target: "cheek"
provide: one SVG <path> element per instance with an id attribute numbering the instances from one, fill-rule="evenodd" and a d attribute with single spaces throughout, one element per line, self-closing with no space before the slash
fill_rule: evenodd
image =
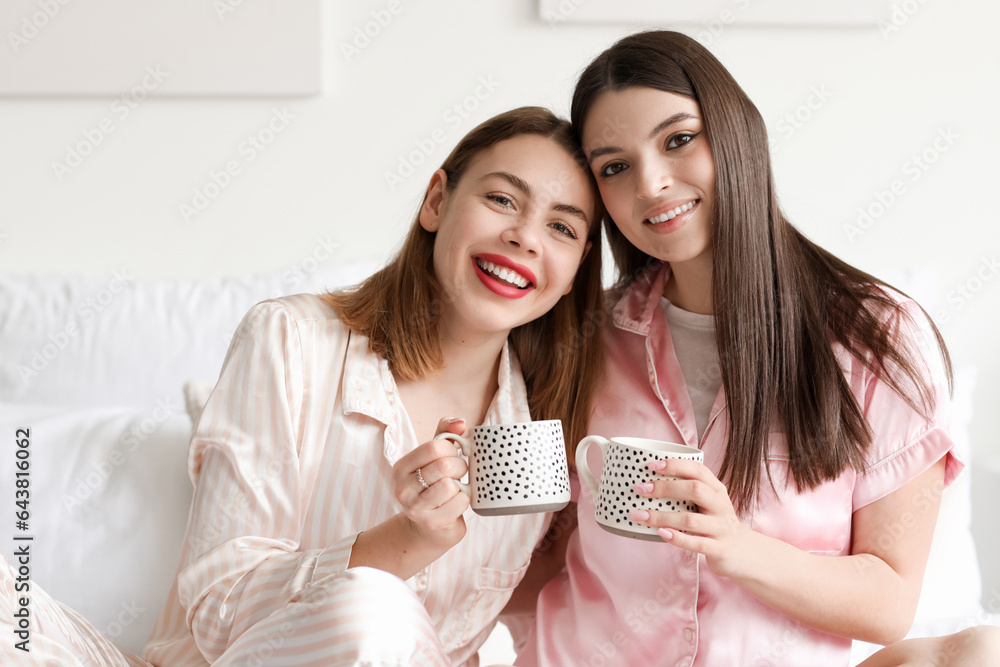
<path id="1" fill-rule="evenodd" d="M 564 294 L 570 291 L 583 258 L 582 249 L 571 249 L 567 248 L 564 252 L 559 253 L 559 257 L 554 259 L 549 268 L 550 274 L 553 278 L 553 285 L 559 292 Z"/>
<path id="2" fill-rule="evenodd" d="M 613 219 L 620 219 L 622 212 L 631 211 L 632 203 L 632 199 L 628 194 L 627 190 L 622 185 L 603 182 L 599 182 L 599 192 L 605 207 L 608 211 Z"/>
<path id="3" fill-rule="evenodd" d="M 441 278 L 447 275 L 448 269 L 454 262 L 454 252 L 455 240 L 447 231 L 443 229 L 437 233 L 433 250 L 433 265 L 436 278 Z"/>
<path id="4" fill-rule="evenodd" d="M 698 166 L 697 173 L 697 177 L 703 189 L 710 195 L 714 195 L 715 171 L 714 164 L 710 152 L 706 150 Z"/>

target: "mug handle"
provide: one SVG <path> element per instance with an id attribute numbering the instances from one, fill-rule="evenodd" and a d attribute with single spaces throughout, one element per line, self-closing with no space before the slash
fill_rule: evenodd
<path id="1" fill-rule="evenodd" d="M 596 502 L 598 494 L 598 485 L 589 467 L 586 456 L 591 444 L 597 443 L 602 452 L 602 459 L 606 457 L 609 444 L 609 440 L 601 436 L 592 435 L 586 437 L 579 442 L 576 451 L 575 458 L 578 474 L 590 490 Z"/>
<path id="2" fill-rule="evenodd" d="M 432 439 L 446 439 L 458 444 L 461 449 L 461 453 L 467 458 L 471 470 L 471 460 L 472 442 L 466 437 L 456 434 L 448 432 L 438 434 Z M 456 480 L 461 489 L 467 496 L 472 497 L 470 485 L 466 483 Z"/>

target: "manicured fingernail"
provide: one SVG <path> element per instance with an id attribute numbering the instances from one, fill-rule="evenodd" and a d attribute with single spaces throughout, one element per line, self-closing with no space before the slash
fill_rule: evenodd
<path id="1" fill-rule="evenodd" d="M 636 492 L 640 494 L 648 493 L 652 492 L 654 487 L 652 483 L 638 483 L 635 488 Z"/>
<path id="2" fill-rule="evenodd" d="M 665 528 L 660 528 L 657 532 L 663 539 L 667 540 L 671 540 L 673 537 L 673 533 L 669 530 Z"/>
<path id="3" fill-rule="evenodd" d="M 452 424 L 459 422 L 463 422 L 466 420 L 463 418 L 448 418 L 446 421 L 447 423 Z"/>
<path id="4" fill-rule="evenodd" d="M 640 522 L 644 521 L 648 521 L 650 516 L 649 512 L 645 510 L 640 510 L 636 509 L 631 511 L 630 516 L 634 521 Z"/>
<path id="5" fill-rule="evenodd" d="M 663 470 L 666 466 L 666 462 L 661 460 L 657 461 L 654 461 L 649 464 L 648 467 L 651 470 Z"/>

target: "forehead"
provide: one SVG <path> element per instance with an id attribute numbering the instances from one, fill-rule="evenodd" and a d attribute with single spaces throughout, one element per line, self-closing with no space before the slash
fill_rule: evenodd
<path id="1" fill-rule="evenodd" d="M 689 114 L 701 119 L 700 107 L 694 99 L 682 95 L 650 88 L 637 86 L 603 93 L 596 98 L 587 112 L 584 122 L 582 136 L 585 152 L 608 146 L 616 146 L 625 141 L 647 138 L 649 133 L 665 120 L 676 114 Z"/>
<path id="2" fill-rule="evenodd" d="M 481 178 L 490 173 L 505 172 L 516 176 L 529 184 L 536 199 L 540 201 L 570 203 L 589 213 L 593 208 L 596 195 L 592 188 L 589 175 L 582 164 L 562 146 L 552 139 L 536 135 L 520 135 L 502 141 L 481 152 L 469 165 L 462 177 L 461 185 L 472 187 Z"/>
<path id="3" fill-rule="evenodd" d="M 566 149 L 552 139 L 538 135 L 519 135 L 501 141 L 482 151 L 469 163 L 466 173 L 477 176 L 496 171 L 510 171 L 525 179 L 532 175 L 538 178 L 552 178 L 567 177 L 561 173 L 583 174 L 582 169 Z"/>

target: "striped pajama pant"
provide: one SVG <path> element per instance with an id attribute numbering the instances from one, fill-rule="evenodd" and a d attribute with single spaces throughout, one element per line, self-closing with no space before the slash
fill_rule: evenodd
<path id="1" fill-rule="evenodd" d="M 326 667 L 369 666 L 445 666 L 450 664 L 426 610 L 412 590 L 396 576 L 370 568 L 355 568 L 304 590 L 295 600 L 266 617 L 234 641 L 214 666 L 219 667 L 309 666 Z M 152 664 L 112 644 L 79 614 L 50 597 L 32 581 L 28 592 L 15 591 L 17 573 L 0 554 L 0 664 L 7 666 L 84 667 L 148 667 Z M 22 620 L 14 616 L 20 608 L 20 597 L 30 597 L 28 628 L 30 653 L 15 648 Z M 185 665 L 163 665 L 158 667 L 189 667 Z"/>

